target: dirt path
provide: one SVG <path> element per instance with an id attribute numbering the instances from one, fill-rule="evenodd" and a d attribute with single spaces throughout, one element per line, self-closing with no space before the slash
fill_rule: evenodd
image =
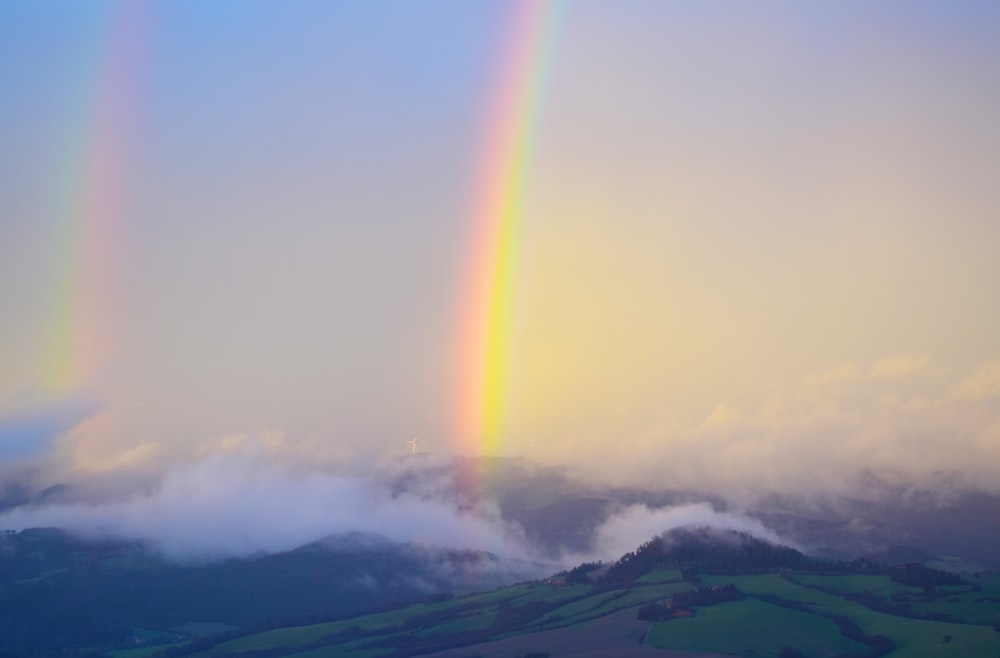
<path id="1" fill-rule="evenodd" d="M 628 608 L 600 618 L 570 627 L 521 635 L 500 640 L 427 654 L 424 658 L 524 658 L 525 654 L 533 652 L 547 653 L 553 658 L 575 657 L 586 658 L 730 658 L 717 654 L 676 651 L 641 646 L 640 642 L 649 628 L 650 623 L 637 620 L 635 608 Z"/>

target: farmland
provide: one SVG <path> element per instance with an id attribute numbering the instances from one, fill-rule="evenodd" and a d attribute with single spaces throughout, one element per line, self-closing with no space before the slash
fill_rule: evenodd
<path id="1" fill-rule="evenodd" d="M 163 657 L 217 658 L 239 656 L 355 657 L 433 655 L 443 658 L 469 655 L 518 657 L 531 653 L 565 654 L 568 647 L 592 650 L 596 647 L 623 655 L 647 656 L 665 650 L 701 655 L 767 656 L 931 658 L 935 656 L 995 656 L 1000 654 L 1000 633 L 994 628 L 999 580 L 991 576 L 935 588 L 903 583 L 914 579 L 948 579 L 942 572 L 912 568 L 905 574 L 888 567 L 837 565 L 820 569 L 732 569 L 733 573 L 719 573 L 719 565 L 737 565 L 738 556 L 695 552 L 701 571 L 691 571 L 689 562 L 672 564 L 673 556 L 647 544 L 589 582 L 568 583 L 558 578 L 501 588 L 488 592 L 419 603 L 392 610 L 319 624 L 305 624 L 164 648 Z M 752 545 L 755 561 L 778 559 L 762 545 Z M 138 658 L 150 653 L 118 653 L 119 658 Z M 785 554 L 794 564 L 805 565 L 798 556 Z"/>

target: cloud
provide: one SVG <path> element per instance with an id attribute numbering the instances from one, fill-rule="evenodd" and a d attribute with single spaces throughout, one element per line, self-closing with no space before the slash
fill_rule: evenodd
<path id="1" fill-rule="evenodd" d="M 696 503 L 672 507 L 652 508 L 642 504 L 631 505 L 611 516 L 596 529 L 593 553 L 589 559 L 615 560 L 653 537 L 680 527 L 705 527 L 736 530 L 779 544 L 792 545 L 788 540 L 784 540 L 758 520 L 743 515 L 717 511 L 708 503 Z"/>
<path id="2" fill-rule="evenodd" d="M 869 373 L 871 377 L 876 379 L 883 378 L 897 378 L 904 377 L 918 373 L 925 368 L 928 362 L 928 358 L 902 357 L 893 357 L 880 360 L 873 366 Z"/>
<path id="3" fill-rule="evenodd" d="M 529 542 L 521 526 L 503 517 L 495 501 L 456 488 L 454 461 L 429 459 L 387 460 L 367 476 L 333 473 L 303 462 L 296 453 L 286 453 L 287 441 L 263 441 L 250 438 L 222 441 L 226 449 L 174 464 L 153 489 L 142 490 L 126 483 L 109 502 L 106 490 L 98 502 L 64 502 L 21 506 L 0 514 L 0 530 L 55 526 L 84 537 L 142 541 L 172 560 L 199 561 L 285 551 L 328 537 L 333 546 L 362 546 L 371 541 L 410 543 L 432 563 L 440 563 L 440 576 L 453 580 L 510 582 L 536 577 L 592 559 L 614 560 L 656 535 L 684 525 L 741 530 L 772 541 L 786 543 L 757 520 L 738 514 L 717 511 L 708 502 L 665 508 L 631 505 L 613 513 L 594 530 L 593 549 L 584 553 L 569 551 L 556 555 Z M 455 565 L 441 549 L 489 550 L 498 560 Z"/>
<path id="4" fill-rule="evenodd" d="M 1000 397 L 1000 360 L 985 365 L 961 382 L 958 389 L 958 396 L 972 400 L 977 400 Z"/>
<path id="5" fill-rule="evenodd" d="M 184 560 L 247 555 L 288 550 L 329 535 L 351 532 L 378 534 L 394 541 L 489 551 L 506 559 L 528 559 L 531 555 L 518 527 L 504 523 L 496 509 L 484 504 L 474 508 L 462 507 L 444 497 L 430 497 L 408 492 L 396 492 L 375 478 L 315 472 L 302 473 L 286 465 L 271 463 L 262 453 L 241 452 L 215 455 L 173 467 L 153 492 L 106 504 L 63 504 L 16 508 L 0 516 L 0 527 L 11 529 L 52 526 L 87 536 L 108 536 L 148 542 L 169 557 Z"/>
<path id="6" fill-rule="evenodd" d="M 803 496 L 880 495 L 878 491 L 865 492 L 871 475 L 903 481 L 945 496 L 971 488 L 1000 492 L 1000 404 L 1000 364 L 993 362 L 972 369 L 970 374 L 935 366 L 927 358 L 896 356 L 865 365 L 845 364 L 800 379 L 796 385 L 777 391 L 762 400 L 718 401 L 710 413 L 686 426 L 660 424 L 621 439 L 627 450 L 602 451 L 600 457 L 583 466 L 598 478 L 706 493 L 743 502 L 774 492 Z M 557 455 L 572 463 L 573 453 L 568 451 Z"/>
<path id="7" fill-rule="evenodd" d="M 742 419 L 739 411 L 724 403 L 719 403 L 704 421 L 702 427 L 707 428 L 725 426 L 737 423 Z"/>
<path id="8" fill-rule="evenodd" d="M 0 419 L 0 458 L 15 459 L 32 457 L 44 454 L 51 448 L 53 441 L 97 413 L 101 407 L 94 399 L 81 395 L 76 395 L 49 402 L 33 408 L 12 413 Z"/>
<path id="9" fill-rule="evenodd" d="M 810 374 L 804 378 L 804 385 L 812 387 L 821 387 L 836 384 L 855 382 L 863 377 L 862 373 L 854 364 L 844 364 L 826 371 Z"/>

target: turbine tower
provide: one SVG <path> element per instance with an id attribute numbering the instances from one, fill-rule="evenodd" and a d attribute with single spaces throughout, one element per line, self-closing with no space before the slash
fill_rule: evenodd
<path id="1" fill-rule="evenodd" d="M 411 445 L 411 454 L 415 455 L 417 448 L 417 443 L 419 438 L 420 437 L 416 436 L 412 439 L 406 442 Z"/>

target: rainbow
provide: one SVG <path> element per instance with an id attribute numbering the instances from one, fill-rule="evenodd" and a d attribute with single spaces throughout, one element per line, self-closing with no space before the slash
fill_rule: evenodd
<path id="1" fill-rule="evenodd" d="M 116 274 L 124 201 L 125 165 L 135 92 L 143 2 L 109 3 L 105 14 L 98 17 L 94 56 L 84 58 L 91 66 L 76 80 L 81 98 L 69 104 L 74 118 L 65 122 L 70 128 L 57 200 L 53 278 L 54 299 L 43 350 L 43 387 L 59 397 L 82 388 L 100 388 L 106 377 L 114 341 Z"/>
<path id="2" fill-rule="evenodd" d="M 490 110 L 483 163 L 476 200 L 475 222 L 461 314 L 457 385 L 458 415 L 455 432 L 460 452 L 495 456 L 501 452 L 506 393 L 509 382 L 508 370 L 519 241 L 530 174 L 538 112 L 552 47 L 559 4 L 558 0 L 519 0 L 513 6 L 507 45 Z"/>

